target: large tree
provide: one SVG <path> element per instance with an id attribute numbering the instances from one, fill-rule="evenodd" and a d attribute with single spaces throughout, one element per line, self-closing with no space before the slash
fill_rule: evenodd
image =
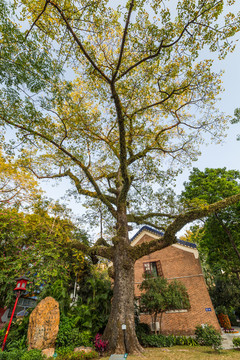
<path id="1" fill-rule="evenodd" d="M 4 155 L 0 147 L 0 206 L 10 206 L 21 207 L 28 206 L 34 202 L 40 195 L 43 192 L 38 188 L 36 178 L 28 171 L 19 167 L 17 162 L 12 157 Z"/>
<path id="2" fill-rule="evenodd" d="M 29 280 L 28 289 L 31 294 L 39 292 L 39 289 L 43 283 L 46 289 L 48 284 L 54 284 L 58 279 L 65 285 L 68 298 L 69 298 L 69 290 L 73 291 L 75 279 L 80 280 L 83 273 L 90 263 L 85 254 L 74 249 L 68 248 L 68 244 L 72 242 L 83 242 L 87 243 L 86 235 L 71 221 L 67 211 L 58 204 L 47 201 L 37 201 L 31 214 L 19 212 L 14 208 L 0 208 L 0 307 L 10 304 L 14 299 L 13 289 L 16 283 L 14 279 L 24 274 L 28 276 Z"/>
<path id="3" fill-rule="evenodd" d="M 240 230 L 239 226 L 240 220 L 240 203 L 238 202 L 226 209 L 220 210 L 216 210 L 212 215 L 205 219 L 203 224 L 194 230 L 199 245 L 199 249 L 206 263 L 213 273 L 218 274 L 233 275 L 240 280 L 240 247 L 239 234 Z M 204 171 L 194 168 L 189 177 L 189 181 L 184 183 L 185 189 L 182 193 L 182 200 L 189 203 L 192 207 L 210 204 L 235 194 L 238 194 L 240 190 L 240 172 L 235 170 L 226 170 L 226 168 L 217 168 L 219 169 L 206 168 Z"/>
<path id="4" fill-rule="evenodd" d="M 225 117 L 214 109 L 215 100 L 221 89 L 220 76 L 212 72 L 212 60 L 198 60 L 203 50 L 218 51 L 221 59 L 234 47 L 230 40 L 239 30 L 239 18 L 228 12 L 223 17 L 223 5 L 232 6 L 235 1 L 211 0 L 182 0 L 170 3 L 172 10 L 167 7 L 167 1 L 155 1 L 133 0 L 121 2 L 119 6 L 110 6 L 107 0 L 59 0 L 30 0 L 14 1 L 15 7 L 22 13 L 23 31 L 17 28 L 1 0 L 1 43 L 0 74 L 2 85 L 0 91 L 0 121 L 3 126 L 13 128 L 17 137 L 18 151 L 22 153 L 22 164 L 29 169 L 39 178 L 59 179 L 69 178 L 75 190 L 75 194 L 99 201 L 114 223 L 114 234 L 109 245 L 102 238 L 92 247 L 84 247 L 88 253 L 105 257 L 114 263 L 114 287 L 111 314 L 104 335 L 108 340 L 111 350 L 122 353 L 124 349 L 124 339 L 121 325 L 126 324 L 126 344 L 130 353 L 142 351 L 135 334 L 134 319 L 134 262 L 144 255 L 167 246 L 175 242 L 175 234 L 187 223 L 233 203 L 240 198 L 240 194 L 214 204 L 179 213 L 170 193 L 166 188 L 173 174 L 170 162 L 183 164 L 191 161 L 198 153 L 198 146 L 206 133 L 219 137 L 226 124 Z M 128 231 L 130 224 L 151 224 L 165 231 L 163 238 L 131 248 Z"/>
<path id="5" fill-rule="evenodd" d="M 240 202 L 220 211 L 217 210 L 210 216 L 198 225 L 193 226 L 191 232 L 187 234 L 186 239 L 189 241 L 197 242 L 206 279 L 215 308 L 221 305 L 226 306 L 230 315 L 232 309 L 239 310 L 239 302 L 235 300 L 239 297 L 240 263 L 240 243 L 239 239 L 240 227 Z M 240 187 L 240 172 L 235 170 L 228 170 L 225 168 L 212 169 L 207 167 L 204 171 L 194 168 L 189 177 L 189 181 L 184 183 L 185 189 L 182 193 L 182 200 L 189 203 L 190 207 L 202 204 L 210 204 L 232 195 L 239 193 Z"/>

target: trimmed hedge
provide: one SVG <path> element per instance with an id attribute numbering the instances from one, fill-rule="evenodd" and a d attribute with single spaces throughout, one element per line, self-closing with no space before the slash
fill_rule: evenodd
<path id="1" fill-rule="evenodd" d="M 145 347 L 171 347 L 175 345 L 181 345 L 194 346 L 198 345 L 198 342 L 193 338 L 192 337 L 180 336 L 168 335 L 170 336 L 158 335 L 155 334 L 151 335 L 142 335 L 140 339 L 139 339 L 141 344 Z"/>

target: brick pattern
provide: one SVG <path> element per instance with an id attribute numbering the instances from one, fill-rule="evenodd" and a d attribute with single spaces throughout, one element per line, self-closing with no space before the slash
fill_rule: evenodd
<path id="1" fill-rule="evenodd" d="M 196 325 L 204 324 L 207 323 L 214 326 L 216 330 L 220 331 L 220 327 L 210 298 L 203 275 L 199 259 L 196 259 L 193 253 L 184 250 L 184 246 L 181 246 L 181 249 L 174 246 L 170 246 L 166 248 L 143 257 L 135 262 L 135 294 L 138 298 L 141 294 L 139 287 L 143 279 L 144 268 L 143 263 L 145 262 L 160 261 L 163 276 L 170 281 L 176 279 L 182 282 L 185 286 L 188 292 L 190 301 L 191 308 L 186 312 L 164 313 L 162 319 L 162 334 L 189 335 L 193 335 L 195 330 Z M 151 323 L 151 315 L 140 314 L 140 322 Z M 153 239 L 150 235 L 144 234 L 137 244 Z"/>

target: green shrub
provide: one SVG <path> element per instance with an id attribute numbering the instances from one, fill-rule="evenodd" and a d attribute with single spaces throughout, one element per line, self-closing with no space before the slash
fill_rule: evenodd
<path id="1" fill-rule="evenodd" d="M 240 337 L 234 337 L 232 341 L 234 346 L 234 347 L 239 348 L 240 348 Z"/>
<path id="2" fill-rule="evenodd" d="M 182 345 L 193 346 L 197 346 L 198 344 L 198 342 L 193 338 L 189 336 L 190 337 L 184 336 L 176 336 L 175 339 L 175 344 L 173 345 Z"/>
<path id="3" fill-rule="evenodd" d="M 58 355 L 57 359 L 60 360 L 89 360 L 98 358 L 98 353 L 94 351 L 89 352 L 91 353 L 86 353 L 82 351 L 80 352 L 74 352 L 63 355 Z"/>
<path id="4" fill-rule="evenodd" d="M 142 336 L 142 337 L 141 341 L 143 346 L 148 347 L 170 347 L 174 345 L 174 341 L 173 341 L 172 337 L 168 336 L 154 334 L 152 335 L 148 335 Z"/>
<path id="5" fill-rule="evenodd" d="M 57 348 L 57 350 L 56 351 L 58 356 L 61 356 L 69 354 L 73 352 L 74 348 L 75 347 L 71 345 L 66 347 L 61 347 Z"/>
<path id="6" fill-rule="evenodd" d="M 203 326 L 200 325 L 196 327 L 195 333 L 197 342 L 201 345 L 206 346 L 212 346 L 215 350 L 219 350 L 221 347 L 222 339 L 220 333 L 216 331 L 214 327 L 210 325 L 206 324 Z"/>
<path id="7" fill-rule="evenodd" d="M 64 316 L 61 316 L 58 334 L 56 342 L 56 347 L 62 347 L 66 346 L 70 343 L 69 341 L 71 337 L 73 326 L 72 319 L 63 315 Z"/>
<path id="8" fill-rule="evenodd" d="M 141 344 L 145 347 L 171 347 L 175 345 L 181 345 L 194 346 L 198 345 L 197 341 L 194 339 L 190 337 L 182 336 L 178 336 L 170 335 L 168 336 L 152 334 L 153 335 L 148 335 L 144 334 L 140 339 Z"/>
<path id="9" fill-rule="evenodd" d="M 141 337 L 145 335 L 149 335 L 151 334 L 151 330 L 149 325 L 145 323 L 137 323 L 136 328 L 136 334 L 139 340 L 140 338 L 141 340 Z"/>
<path id="10" fill-rule="evenodd" d="M 73 347 L 80 346 L 91 346 L 92 344 L 92 335 L 90 331 L 80 331 L 79 328 L 72 328 L 70 323 L 65 322 L 67 323 L 60 325 L 59 330 L 59 331 L 56 343 L 56 347 L 64 347 L 69 345 L 70 343 Z"/>
<path id="11" fill-rule="evenodd" d="M 41 360 L 46 359 L 46 356 L 43 356 L 41 352 L 41 350 L 37 350 L 35 349 L 27 351 L 28 350 L 24 350 L 14 349 L 16 350 L 0 352 L 0 360 Z"/>
<path id="12" fill-rule="evenodd" d="M 2 350 L 0 350 L 0 360 L 7 360 L 6 356 L 6 352 L 2 352 Z"/>
<path id="13" fill-rule="evenodd" d="M 19 349 L 21 350 L 26 349 L 26 342 L 28 327 L 29 319 L 29 315 L 25 317 L 24 317 L 20 320 L 12 322 L 10 331 L 7 339 L 6 346 L 5 350 L 10 351 L 14 349 Z M 33 309 L 29 309 L 30 312 Z"/>
<path id="14" fill-rule="evenodd" d="M 33 349 L 32 350 L 26 351 L 22 356 L 20 359 L 23 360 L 39 360 L 46 359 L 46 358 L 45 354 L 44 357 L 41 352 L 41 350 Z"/>
<path id="15" fill-rule="evenodd" d="M 81 331 L 75 324 L 75 319 L 72 317 L 68 317 L 64 315 L 62 315 L 60 323 L 59 330 L 56 342 L 56 348 L 69 346 L 70 343 L 73 347 L 80 346 L 91 346 L 92 344 L 92 334 L 90 330 L 85 330 Z"/>
<path id="16" fill-rule="evenodd" d="M 229 320 L 230 320 L 232 326 L 237 326 L 239 325 L 237 319 L 235 312 L 233 308 L 229 308 L 228 311 Z"/>
<path id="17" fill-rule="evenodd" d="M 0 330 L 0 343 L 2 344 L 3 341 L 5 336 L 6 331 L 6 327 L 5 327 L 1 329 Z"/>
<path id="18" fill-rule="evenodd" d="M 7 347 L 6 345 L 7 351 L 11 351 L 16 349 L 21 350 L 27 349 L 27 339 L 26 335 L 24 335 L 20 338 L 15 340 L 13 338 L 11 341 L 7 342 Z"/>
<path id="19" fill-rule="evenodd" d="M 0 359 L 3 360 L 18 360 L 22 359 L 22 355 L 24 354 L 24 350 L 20 350 L 16 349 L 14 350 L 9 352 L 5 351 L 0 353 Z"/>

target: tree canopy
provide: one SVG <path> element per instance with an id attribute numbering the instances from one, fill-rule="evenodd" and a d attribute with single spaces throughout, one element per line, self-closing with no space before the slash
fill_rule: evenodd
<path id="1" fill-rule="evenodd" d="M 240 221 L 240 204 L 239 202 L 223 210 L 214 212 L 212 215 L 204 219 L 204 222 L 193 227 L 191 233 L 186 237 L 190 241 L 197 242 L 206 278 L 215 307 L 222 306 L 227 306 L 228 310 L 234 306 L 235 310 L 240 307 L 237 299 L 239 296 L 240 264 L 240 246 L 239 237 L 240 229 L 239 225 Z M 218 169 L 205 169 L 204 171 L 194 168 L 189 177 L 189 181 L 185 183 L 185 189 L 182 193 L 182 199 L 193 206 L 201 204 L 209 204 L 216 201 L 238 193 L 240 188 L 240 172 L 235 170 L 227 170 L 226 168 Z"/>
<path id="2" fill-rule="evenodd" d="M 140 302 L 140 307 L 142 311 L 147 312 L 151 314 L 152 318 L 153 329 L 157 332 L 156 325 L 158 314 L 160 321 L 160 334 L 161 332 L 161 323 L 163 311 L 164 312 L 168 310 L 186 309 L 190 309 L 189 297 L 186 289 L 184 285 L 180 282 L 175 280 L 169 283 L 167 280 L 161 277 L 152 277 L 146 276 L 142 283 L 139 287 L 142 292 Z"/>
<path id="3" fill-rule="evenodd" d="M 0 206 L 9 206 L 22 207 L 31 205 L 39 197 L 42 192 L 39 188 L 36 180 L 33 175 L 24 169 L 22 169 L 18 166 L 18 162 L 12 157 L 8 157 L 3 155 L 3 153 L 0 148 Z"/>
<path id="4" fill-rule="evenodd" d="M 0 306 L 7 305 L 13 300 L 14 295 L 12 290 L 15 286 L 15 278 L 25 274 L 30 280 L 28 287 L 30 294 L 37 294 L 43 285 L 53 284 L 57 280 L 61 280 L 68 291 L 73 288 L 75 280 L 79 281 L 89 262 L 85 255 L 81 252 L 70 248 L 68 245 L 72 241 L 87 242 L 86 235 L 78 229 L 69 218 L 66 212 L 57 204 L 53 204 L 50 202 L 37 202 L 34 211 L 30 214 L 26 214 L 19 212 L 14 208 L 0 208 L 0 269 Z"/>
<path id="5" fill-rule="evenodd" d="M 211 216 L 204 220 L 204 224 L 197 232 L 197 236 L 200 250 L 205 257 L 212 270 L 221 271 L 229 274 L 234 273 L 240 278 L 239 268 L 240 264 L 239 237 L 240 204 L 239 202 L 221 211 L 216 210 Z M 233 170 L 226 170 L 226 168 L 218 169 L 210 169 L 208 168 L 204 171 L 194 168 L 189 177 L 189 182 L 184 183 L 185 189 L 182 193 L 182 199 L 189 202 L 194 206 L 201 204 L 210 204 L 230 196 L 239 192 L 240 188 L 240 175 L 239 171 Z"/>
<path id="6" fill-rule="evenodd" d="M 136 259 L 150 252 L 167 246 L 176 241 L 175 233 L 187 223 L 240 200 L 239 194 L 216 203 L 181 212 L 174 202 L 168 186 L 178 166 L 173 169 L 172 164 L 188 163 L 199 154 L 198 146 L 203 141 L 205 134 L 221 137 L 228 119 L 215 108 L 216 98 L 221 90 L 220 74 L 213 73 L 211 60 L 198 58 L 206 48 L 223 58 L 235 48 L 231 38 L 239 32 L 239 15 L 232 14 L 231 7 L 236 1 L 210 0 L 179 0 L 173 9 L 167 7 L 167 1 L 129 0 L 115 6 L 106 0 L 59 0 L 26 0 L 10 2 L 15 13 L 15 18 L 2 0 L 0 10 L 1 51 L 0 58 L 0 125 L 5 129 L 14 129 L 13 141 L 8 144 L 8 152 L 17 149 L 23 165 L 39 178 L 56 179 L 68 178 L 72 183 L 75 195 L 100 202 L 114 224 L 114 232 L 109 246 L 102 238 L 91 248 L 85 246 L 84 250 L 93 255 L 100 255 L 114 262 L 115 278 L 112 310 L 104 336 L 108 338 L 110 349 L 121 353 L 125 346 L 120 324 L 127 324 L 126 341 L 130 352 L 141 351 L 134 332 L 133 281 L 133 267 Z M 163 237 L 148 244 L 143 244 L 132 248 L 128 236 L 128 224 L 148 224 L 165 231 Z M 20 20 L 15 20 L 20 11 Z"/>

